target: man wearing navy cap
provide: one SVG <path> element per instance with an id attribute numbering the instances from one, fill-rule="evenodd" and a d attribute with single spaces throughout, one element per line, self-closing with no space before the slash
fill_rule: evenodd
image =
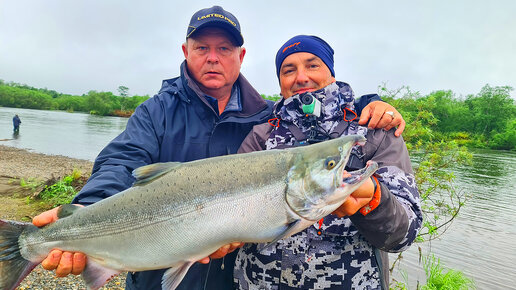
<path id="1" fill-rule="evenodd" d="M 246 52 L 239 22 L 236 17 L 219 6 L 199 10 L 194 14 L 187 29 L 186 42 L 181 46 L 186 60 L 181 64 L 181 76 L 163 81 L 162 89 L 156 95 L 139 106 L 129 120 L 126 129 L 103 149 L 96 159 L 90 179 L 72 203 L 88 205 L 129 188 L 135 182 L 131 172 L 138 167 L 159 162 L 184 162 L 228 154 L 236 153 L 241 143 L 254 125 L 267 122 L 272 111 L 272 102 L 265 101 L 239 71 Z M 192 266 L 177 289 L 232 289 L 235 252 L 224 259 L 215 259 L 209 265 L 201 264 L 208 262 L 208 257 Z M 44 269 L 55 270 L 57 276 L 82 273 L 87 259 L 83 254 L 53 250 L 42 263 Z M 126 289 L 161 289 L 161 281 L 166 269 L 127 274 Z M 367 112 L 364 122 L 372 116 L 371 122 L 383 127 L 399 125 L 402 120 L 400 116 L 381 118 L 385 110 L 395 111 L 394 107 L 382 102 L 375 102 L 363 111 Z M 57 220 L 55 208 L 34 218 L 33 223 L 38 227 Z M 220 258 L 238 247 L 239 242 L 222 248 L 209 257 Z M 370 101 L 378 98 L 365 98 Z"/>

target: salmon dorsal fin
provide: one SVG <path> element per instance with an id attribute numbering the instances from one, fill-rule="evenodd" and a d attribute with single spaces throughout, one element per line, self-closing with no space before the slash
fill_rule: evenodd
<path id="1" fill-rule="evenodd" d="M 82 208 L 81 206 L 77 206 L 72 204 L 63 204 L 65 205 L 61 205 L 58 210 L 57 215 L 59 219 L 67 217 L 71 215 L 76 211 Z"/>
<path id="2" fill-rule="evenodd" d="M 164 163 L 157 163 L 144 166 L 138 168 L 133 171 L 132 174 L 136 179 L 136 180 L 133 186 L 139 185 L 143 185 L 165 174 L 182 164 L 179 162 L 168 162 Z"/>

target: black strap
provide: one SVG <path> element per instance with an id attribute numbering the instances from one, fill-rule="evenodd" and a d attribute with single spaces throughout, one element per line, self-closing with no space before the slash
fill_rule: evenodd
<path id="1" fill-rule="evenodd" d="M 375 247 L 373 247 L 374 249 L 374 254 L 375 258 L 379 271 L 380 281 L 380 285 L 382 290 L 386 290 L 390 288 L 386 287 L 383 274 L 384 274 L 385 269 L 383 269 L 383 266 L 381 254 L 379 249 Z"/>
<path id="2" fill-rule="evenodd" d="M 333 139 L 338 137 L 342 135 L 344 131 L 348 128 L 349 124 L 349 122 L 345 121 L 341 121 L 336 127 L 330 134 L 330 138 Z"/>
<path id="3" fill-rule="evenodd" d="M 295 137 L 296 141 L 300 142 L 304 141 L 309 138 L 301 131 L 301 129 L 292 123 L 288 123 L 288 128 L 293 135 Z"/>

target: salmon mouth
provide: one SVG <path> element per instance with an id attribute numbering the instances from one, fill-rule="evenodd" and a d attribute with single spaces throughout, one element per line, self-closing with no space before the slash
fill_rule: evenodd
<path id="1" fill-rule="evenodd" d="M 349 172 L 347 173 L 351 175 L 342 179 L 342 184 L 341 186 L 349 185 L 353 185 L 358 183 L 362 181 L 366 178 L 368 178 L 378 169 L 378 165 L 375 161 L 369 160 L 364 168 L 357 170 Z"/>

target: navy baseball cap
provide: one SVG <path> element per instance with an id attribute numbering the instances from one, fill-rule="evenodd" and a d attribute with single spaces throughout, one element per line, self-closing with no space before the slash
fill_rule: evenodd
<path id="1" fill-rule="evenodd" d="M 222 7 L 218 6 L 212 6 L 214 7 L 202 9 L 196 12 L 192 17 L 189 26 L 188 26 L 186 38 L 191 37 L 196 31 L 206 27 L 219 27 L 227 31 L 233 37 L 236 42 L 237 46 L 242 46 L 244 42 L 241 32 L 240 24 L 235 16 L 229 12 L 224 10 Z"/>

